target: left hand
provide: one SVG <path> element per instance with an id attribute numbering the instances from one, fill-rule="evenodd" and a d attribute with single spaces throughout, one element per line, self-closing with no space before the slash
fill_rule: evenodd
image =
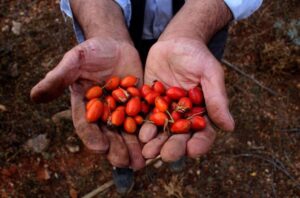
<path id="1" fill-rule="evenodd" d="M 219 62 L 211 53 L 204 42 L 194 39 L 181 37 L 158 41 L 150 50 L 147 60 L 145 72 L 145 84 L 151 84 L 155 80 L 161 81 L 168 88 L 172 86 L 177 86 L 188 90 L 200 84 L 201 84 L 203 91 L 209 118 L 219 127 L 227 131 L 233 131 L 234 127 L 234 121 L 229 111 L 224 81 L 224 72 Z M 144 158 L 153 158 L 160 154 L 163 160 L 168 162 L 175 161 L 179 159 L 186 154 L 190 157 L 195 158 L 208 152 L 216 137 L 216 132 L 207 118 L 208 125 L 204 130 L 196 132 L 193 135 L 189 134 L 180 134 L 172 135 L 169 139 L 166 133 L 157 134 L 157 128 L 152 124 L 146 123 L 141 129 L 139 137 L 142 142 L 146 143 L 142 151 Z"/>

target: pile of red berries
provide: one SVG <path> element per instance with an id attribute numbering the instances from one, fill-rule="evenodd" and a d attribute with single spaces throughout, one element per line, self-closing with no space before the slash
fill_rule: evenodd
<path id="1" fill-rule="evenodd" d="M 205 128 L 206 122 L 203 116 L 205 113 L 204 100 L 202 91 L 200 87 L 195 87 L 187 91 L 178 87 L 172 87 L 168 89 L 159 81 L 154 81 L 151 87 L 145 84 L 139 89 L 137 88 L 138 80 L 135 76 L 127 76 L 122 79 L 116 76 L 107 79 L 103 87 L 96 85 L 92 87 L 87 91 L 85 96 L 87 100 L 86 107 L 86 119 L 90 122 L 95 122 L 100 121 L 110 127 L 119 127 L 123 126 L 124 131 L 128 133 L 135 133 L 139 125 L 146 121 L 151 122 L 157 126 L 160 126 L 173 133 L 187 133 L 191 131 L 198 131 Z"/>

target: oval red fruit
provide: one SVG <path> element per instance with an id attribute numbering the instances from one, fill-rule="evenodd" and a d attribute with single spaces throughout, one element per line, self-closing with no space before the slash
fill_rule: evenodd
<path id="1" fill-rule="evenodd" d="M 105 86 L 104 86 L 106 90 L 113 90 L 117 88 L 118 88 L 119 85 L 121 80 L 120 78 L 116 76 L 114 76 L 110 77 L 110 78 L 106 80 L 106 82 Z"/>
<path id="2" fill-rule="evenodd" d="M 148 104 L 146 102 L 142 101 L 141 104 L 141 112 L 146 115 L 146 114 L 149 112 L 150 108 Z"/>
<path id="3" fill-rule="evenodd" d="M 141 101 L 139 97 L 135 97 L 131 98 L 127 103 L 126 106 L 126 110 L 125 110 L 127 115 L 132 116 L 136 116 L 141 110 Z"/>
<path id="4" fill-rule="evenodd" d="M 103 92 L 101 87 L 99 86 L 94 86 L 89 89 L 88 90 L 86 93 L 85 97 L 89 100 L 93 99 L 94 98 L 99 98 L 102 94 Z"/>
<path id="5" fill-rule="evenodd" d="M 125 119 L 125 112 L 124 107 L 120 107 L 120 106 L 114 111 L 113 111 L 109 119 L 108 120 L 108 125 L 119 126 L 121 126 L 123 123 Z"/>
<path id="6" fill-rule="evenodd" d="M 169 104 L 172 102 L 170 98 L 167 96 L 163 96 L 164 100 Z"/>
<path id="7" fill-rule="evenodd" d="M 184 89 L 177 87 L 173 87 L 169 88 L 166 92 L 166 94 L 170 99 L 175 100 L 179 100 L 181 98 L 186 96 L 187 94 L 187 93 Z"/>
<path id="8" fill-rule="evenodd" d="M 172 117 L 174 121 L 176 121 L 182 118 L 182 114 L 176 111 L 173 111 L 171 114 Z"/>
<path id="9" fill-rule="evenodd" d="M 172 124 L 170 129 L 172 133 L 182 134 L 183 133 L 188 133 L 190 131 L 191 125 L 191 121 L 186 119 L 180 119 L 176 121 Z"/>
<path id="10" fill-rule="evenodd" d="M 161 94 L 165 93 L 165 89 L 164 85 L 160 82 L 158 81 L 154 81 L 153 86 L 152 84 L 152 89 L 158 93 Z"/>
<path id="11" fill-rule="evenodd" d="M 159 96 L 159 93 L 155 92 L 156 91 L 152 91 L 146 95 L 144 99 L 149 103 L 147 104 L 154 104 L 156 97 Z"/>
<path id="12" fill-rule="evenodd" d="M 143 98 L 144 97 L 153 90 L 151 88 L 149 85 L 145 84 L 141 87 L 140 91 Z"/>
<path id="13" fill-rule="evenodd" d="M 134 117 L 135 122 L 139 125 L 141 125 L 142 124 L 144 120 L 142 116 L 138 115 Z"/>
<path id="14" fill-rule="evenodd" d="M 135 121 L 132 117 L 126 117 L 125 121 L 124 122 L 124 128 L 125 132 L 126 132 L 131 134 L 135 132 L 137 128 L 137 125 Z"/>
<path id="15" fill-rule="evenodd" d="M 140 89 L 138 89 L 135 87 L 129 87 L 128 86 L 127 91 L 132 97 L 137 96 L 141 97 L 139 96 L 141 95 L 139 90 Z"/>
<path id="16" fill-rule="evenodd" d="M 203 101 L 204 97 L 203 99 L 203 94 L 201 89 L 198 87 L 194 87 L 194 88 L 189 90 L 188 93 L 188 95 L 191 100 L 193 104 L 200 105 Z"/>
<path id="17" fill-rule="evenodd" d="M 181 112 L 179 113 L 184 113 L 190 110 L 191 108 L 192 110 L 192 103 L 191 99 L 188 98 L 188 97 L 184 97 L 180 99 L 177 105 L 176 110 L 177 111 Z"/>
<path id="18" fill-rule="evenodd" d="M 159 111 L 164 112 L 168 109 L 168 103 L 162 98 L 164 97 L 159 96 L 157 98 L 156 96 L 155 102 L 155 106 Z"/>
<path id="19" fill-rule="evenodd" d="M 152 121 L 156 126 L 164 126 L 164 125 L 167 121 L 168 120 L 168 116 L 164 113 L 162 112 L 159 112 L 151 114 L 149 118 L 151 122 Z"/>
<path id="20" fill-rule="evenodd" d="M 86 106 L 86 110 L 89 110 L 92 105 L 95 101 L 100 100 L 97 98 L 95 98 L 87 102 Z"/>
<path id="21" fill-rule="evenodd" d="M 104 103 L 103 108 L 103 112 L 101 118 L 101 119 L 103 122 L 107 122 L 108 119 L 110 115 L 110 110 L 107 104 Z"/>
<path id="22" fill-rule="evenodd" d="M 110 96 L 106 96 L 105 101 L 111 111 L 115 109 L 116 107 L 116 100 L 113 98 L 115 97 L 113 97 L 109 95 Z"/>
<path id="23" fill-rule="evenodd" d="M 128 100 L 130 96 L 128 92 L 125 90 L 121 88 L 119 88 L 115 89 L 112 93 L 112 96 L 116 101 L 124 103 Z"/>
<path id="24" fill-rule="evenodd" d="M 195 116 L 190 119 L 192 124 L 191 123 L 191 128 L 196 131 L 197 130 L 201 130 L 205 128 L 206 126 L 206 122 L 204 118 L 204 117 L 199 116 Z"/>
<path id="25" fill-rule="evenodd" d="M 86 113 L 86 118 L 88 122 L 94 122 L 98 120 L 101 116 L 103 112 L 103 103 L 100 101 L 98 100 L 96 101 L 91 105 L 89 109 Z"/>
<path id="26" fill-rule="evenodd" d="M 130 75 L 125 77 L 121 80 L 121 81 L 120 85 L 124 88 L 132 87 L 137 85 L 138 83 L 138 78 L 134 76 Z"/>

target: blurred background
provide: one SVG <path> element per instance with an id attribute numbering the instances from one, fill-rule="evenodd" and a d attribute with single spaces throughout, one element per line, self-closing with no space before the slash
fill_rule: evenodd
<path id="1" fill-rule="evenodd" d="M 227 90 L 230 100 L 230 106 L 237 123 L 235 133 L 218 132 L 218 137 L 211 152 L 197 160 L 188 160 L 187 165 L 182 173 L 176 174 L 170 172 L 167 164 L 159 161 L 137 173 L 135 187 L 128 197 L 300 197 L 300 50 L 300 0 L 265 0 L 261 9 L 248 19 L 232 24 L 224 58 Z M 59 1 L 33 0 L 0 0 L 0 149 L 0 197 L 80 197 L 111 179 L 111 167 L 102 156 L 88 153 L 73 132 L 72 122 L 67 119 L 68 115 L 60 112 L 68 109 L 70 105 L 68 92 L 58 99 L 48 104 L 37 105 L 32 103 L 29 98 L 30 89 L 52 68 L 59 62 L 65 52 L 76 44 L 70 23 L 65 21 L 59 9 Z M 97 197 L 120 197 L 112 186 L 103 192 Z"/>

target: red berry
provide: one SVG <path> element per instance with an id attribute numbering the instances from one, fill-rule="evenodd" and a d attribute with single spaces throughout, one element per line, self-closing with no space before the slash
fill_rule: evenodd
<path id="1" fill-rule="evenodd" d="M 206 126 L 206 122 L 204 118 L 204 117 L 199 116 L 195 116 L 190 119 L 192 124 L 191 127 L 192 129 L 196 131 L 204 129 Z"/>
<path id="2" fill-rule="evenodd" d="M 191 100 L 193 104 L 200 105 L 203 101 L 203 95 L 202 90 L 198 87 L 194 87 L 194 88 L 189 90 L 188 93 L 188 95 Z"/>
<path id="3" fill-rule="evenodd" d="M 155 102 L 155 106 L 159 111 L 164 112 L 168 109 L 168 103 L 162 98 L 164 97 L 159 96 L 157 98 L 156 96 Z"/>
<path id="4" fill-rule="evenodd" d="M 180 99 L 177 105 L 176 110 L 177 111 L 181 112 L 179 113 L 184 113 L 190 110 L 191 108 L 192 110 L 192 104 L 191 100 L 187 97 L 184 97 Z"/>
<path id="5" fill-rule="evenodd" d="M 159 112 L 151 114 L 149 118 L 151 122 L 152 121 L 156 126 L 164 126 L 164 125 L 168 119 L 168 117 L 165 113 L 161 112 Z"/>
<path id="6" fill-rule="evenodd" d="M 127 102 L 125 112 L 126 110 L 126 114 L 130 116 L 136 116 L 141 110 L 141 101 L 139 97 L 134 97 L 132 98 Z"/>
<path id="7" fill-rule="evenodd" d="M 187 94 L 187 93 L 184 89 L 177 87 L 172 87 L 168 89 L 166 93 L 167 96 L 173 100 L 179 100 L 181 98 L 186 96 Z"/>
<path id="8" fill-rule="evenodd" d="M 188 133 L 190 131 L 191 125 L 191 121 L 186 119 L 180 119 L 176 121 L 171 125 L 171 129 L 170 129 L 172 133 L 182 134 L 183 133 Z"/>
<path id="9" fill-rule="evenodd" d="M 161 94 L 165 93 L 165 89 L 164 85 L 160 82 L 158 81 L 154 81 L 153 86 L 152 84 L 152 89 L 158 93 Z"/>

